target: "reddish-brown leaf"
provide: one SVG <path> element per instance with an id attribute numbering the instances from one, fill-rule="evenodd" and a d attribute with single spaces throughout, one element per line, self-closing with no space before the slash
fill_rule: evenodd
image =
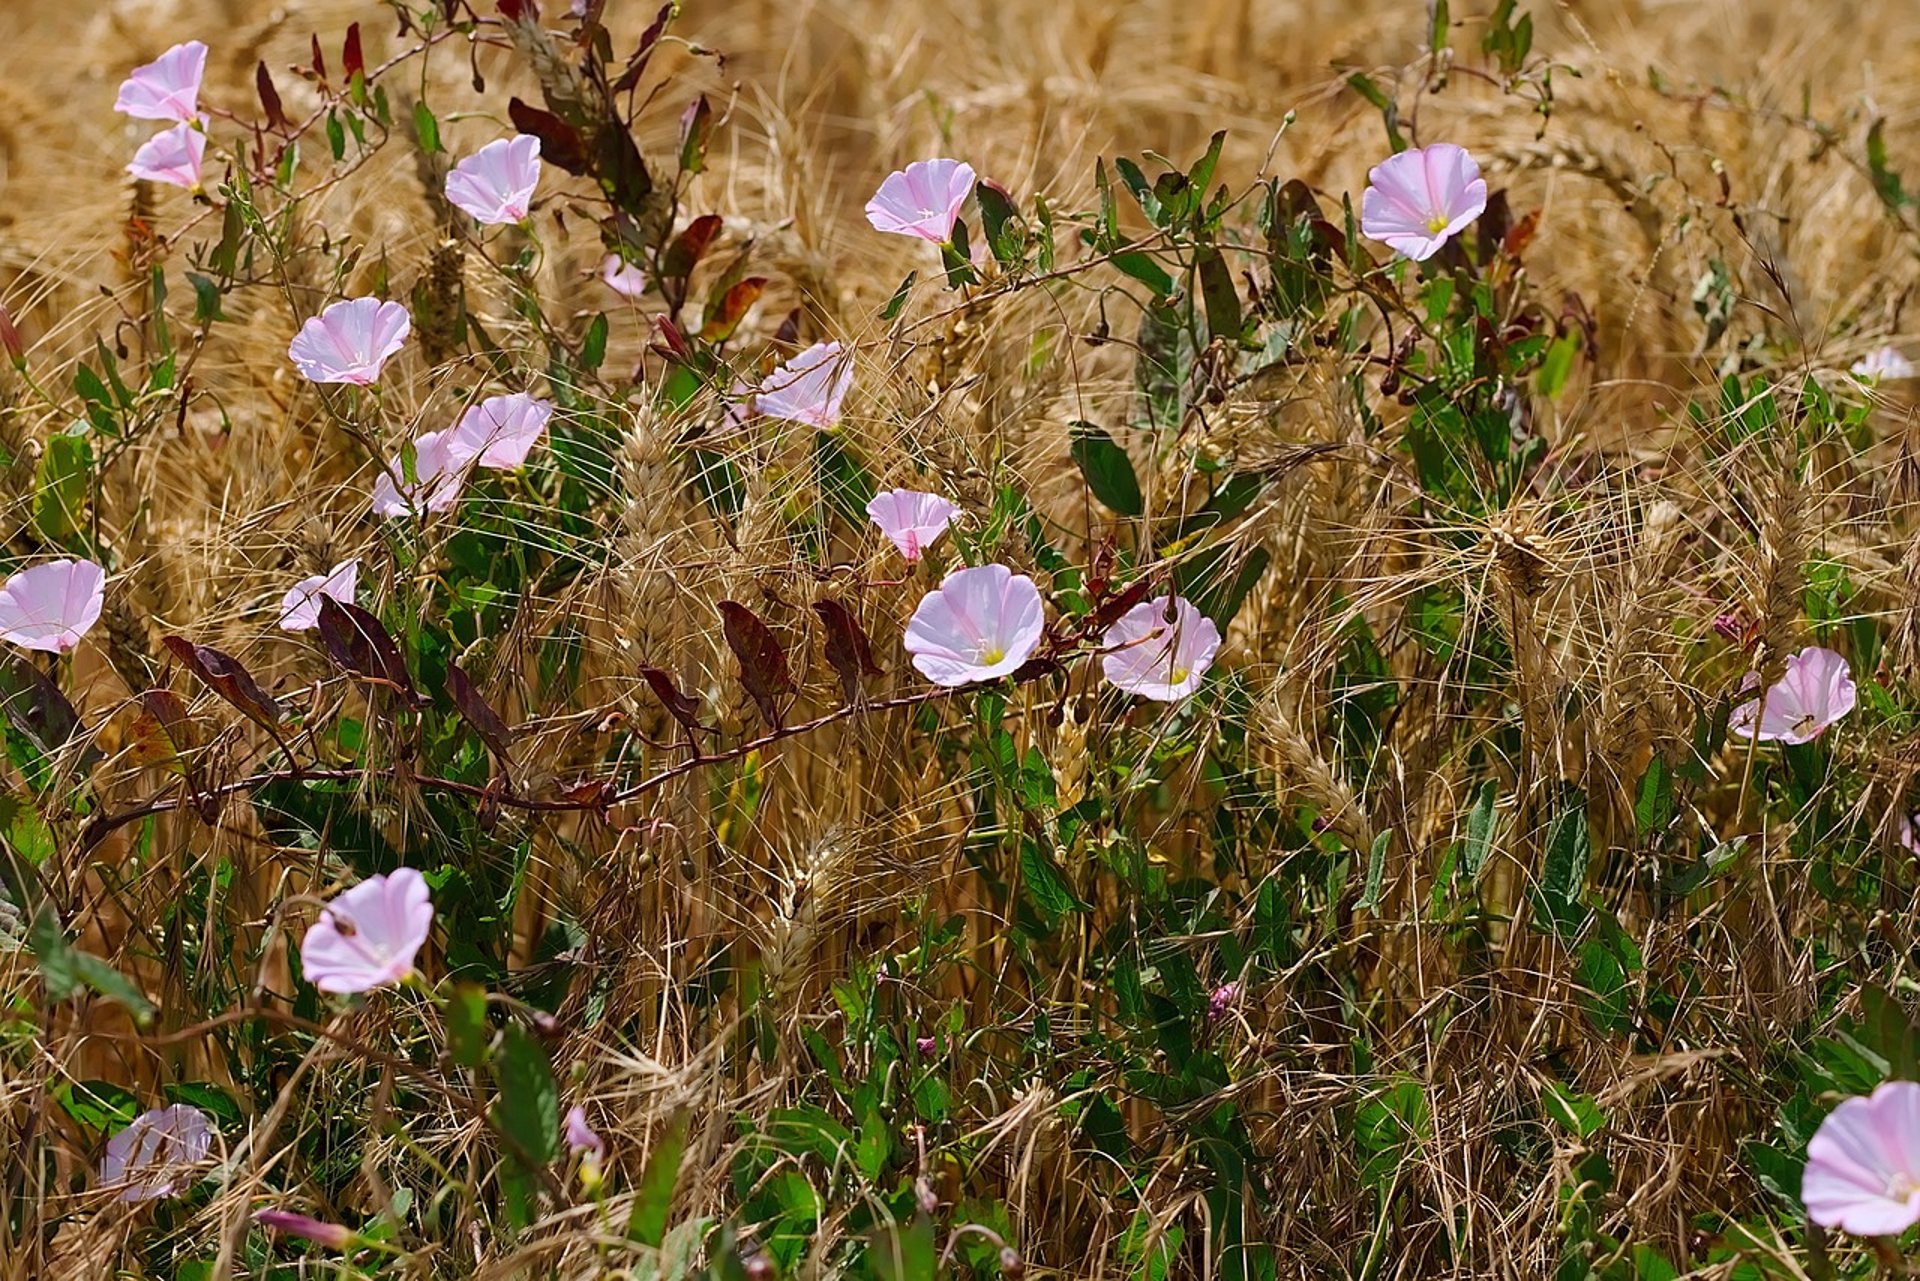
<path id="1" fill-rule="evenodd" d="M 290 127 L 281 99 L 266 64 L 263 60 L 258 63 L 256 73 L 256 87 L 270 129 L 284 130 Z"/>
<path id="2" fill-rule="evenodd" d="M 748 277 L 732 284 L 720 298 L 709 302 L 699 337 L 710 342 L 719 342 L 731 337 L 765 289 L 768 280 L 763 277 Z"/>
<path id="3" fill-rule="evenodd" d="M 359 679 L 390 688 L 409 701 L 418 704 L 425 702 L 415 691 L 398 647 L 377 617 L 357 606 L 323 595 L 320 599 L 318 629 L 323 646 L 332 660 L 346 673 Z"/>
<path id="4" fill-rule="evenodd" d="M 724 222 L 719 215 L 709 214 L 694 219 L 683 232 L 672 241 L 662 256 L 660 269 L 663 277 L 683 280 L 690 275 L 705 255 L 722 228 Z"/>
<path id="5" fill-rule="evenodd" d="M 445 689 L 461 715 L 481 736 L 495 756 L 504 764 L 510 760 L 509 752 L 515 733 L 479 691 L 465 671 L 457 663 L 449 662 Z"/>
<path id="6" fill-rule="evenodd" d="M 356 75 L 364 78 L 366 69 L 359 23 L 355 22 L 350 25 L 345 36 L 342 59 L 344 76 L 350 84 Z"/>
<path id="7" fill-rule="evenodd" d="M 1129 585 L 1118 594 L 1103 600 L 1089 615 L 1085 629 L 1088 634 L 1096 637 L 1103 633 L 1128 611 L 1145 599 L 1152 585 L 1143 577 Z"/>
<path id="8" fill-rule="evenodd" d="M 220 697 L 255 722 L 275 733 L 285 714 L 277 701 L 263 689 L 240 661 L 213 647 L 200 645 L 178 635 L 165 637 L 163 643 L 180 661 Z"/>
<path id="9" fill-rule="evenodd" d="M 529 105 L 517 97 L 512 97 L 507 108 L 510 120 L 517 132 L 539 138 L 541 145 L 541 158 L 573 176 L 586 176 L 590 171 L 591 165 L 585 140 L 576 128 L 549 111 Z"/>
<path id="10" fill-rule="evenodd" d="M 681 692 L 670 675 L 658 667 L 642 666 L 641 672 L 655 696 L 674 719 L 686 729 L 690 737 L 697 741 L 697 735 L 705 729 L 698 721 L 699 699 Z"/>
<path id="11" fill-rule="evenodd" d="M 857 620 L 846 607 L 836 600 L 822 599 L 815 602 L 812 608 L 826 626 L 825 656 L 839 677 L 845 701 L 850 705 L 859 701 L 863 677 L 883 675 L 873 659 L 869 640 Z"/>
<path id="12" fill-rule="evenodd" d="M 327 74 L 326 65 L 322 48 L 316 33 L 311 36 L 311 64 L 310 69 L 314 75 L 322 84 L 326 84 Z"/>
<path id="13" fill-rule="evenodd" d="M 661 7 L 654 21 L 642 34 L 638 46 L 621 75 L 612 85 L 612 92 L 623 93 L 635 88 L 645 71 L 653 51 L 672 16 L 674 6 L 671 2 Z"/>
<path id="14" fill-rule="evenodd" d="M 768 726 L 776 731 L 783 728 L 779 700 L 793 690 L 793 683 L 784 651 L 771 629 L 746 606 L 732 600 L 723 600 L 718 603 L 725 639 L 740 663 L 740 679 Z"/>
<path id="15" fill-rule="evenodd" d="M 534 0 L 498 0 L 497 9 L 501 15 L 511 21 L 517 22 L 538 23 L 540 15 L 538 7 Z"/>

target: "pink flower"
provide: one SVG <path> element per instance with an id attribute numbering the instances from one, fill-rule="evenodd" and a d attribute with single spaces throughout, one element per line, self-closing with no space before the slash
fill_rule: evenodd
<path id="1" fill-rule="evenodd" d="M 104 598 L 105 570 L 90 560 L 61 559 L 42 563 L 13 574 L 0 589 L 0 640 L 31 649 L 59 653 L 71 651 L 100 617 Z"/>
<path id="2" fill-rule="evenodd" d="M 377 381 L 387 360 L 399 352 L 410 333 L 411 316 L 402 304 L 364 297 L 334 303 L 306 322 L 289 347 L 289 356 L 302 374 L 314 383 L 368 385 Z"/>
<path id="3" fill-rule="evenodd" d="M 1038 645 L 1045 625 L 1041 593 L 1031 578 L 1014 574 L 1005 565 L 956 569 L 922 599 L 908 625 L 904 643 L 916 668 L 936 685 L 955 686 L 1007 676 L 1024 664 Z"/>
<path id="4" fill-rule="evenodd" d="M 1898 821 L 1898 838 L 1901 846 L 1911 853 L 1920 856 L 1920 813 L 1901 817 Z"/>
<path id="5" fill-rule="evenodd" d="M 1239 984 L 1230 981 L 1214 989 L 1209 998 L 1207 1016 L 1208 1022 L 1216 1022 L 1223 1018 L 1239 998 Z"/>
<path id="6" fill-rule="evenodd" d="M 136 68 L 120 86 L 114 109 L 135 118 L 190 123 L 197 118 L 197 101 L 209 48 L 197 39 L 173 46 L 152 62 Z"/>
<path id="7" fill-rule="evenodd" d="M 521 466 L 546 429 L 555 407 L 550 402 L 522 393 L 492 397 L 466 410 L 454 429 L 448 447 L 452 457 L 462 462 L 476 461 L 480 467 L 508 470 Z"/>
<path id="8" fill-rule="evenodd" d="M 1215 624 L 1183 597 L 1161 597 L 1135 605 L 1108 629 L 1103 638 L 1102 672 L 1110 682 L 1126 692 L 1159 701 L 1177 701 L 1193 693 L 1214 660 L 1222 640 Z"/>
<path id="9" fill-rule="evenodd" d="M 1869 1097 L 1848 1098 L 1823 1120 L 1809 1144 L 1801 1192 L 1810 1219 L 1817 1224 L 1865 1236 L 1896 1235 L 1920 1220 L 1920 1083 L 1893 1079 L 1880 1084 Z"/>
<path id="10" fill-rule="evenodd" d="M 125 1185 L 119 1199 L 125 1202 L 138 1202 L 171 1196 L 185 1187 L 190 1168 L 207 1158 L 213 1134 L 210 1119 L 203 1111 L 181 1103 L 144 1112 L 108 1141 L 98 1175 L 102 1184 Z"/>
<path id="11" fill-rule="evenodd" d="M 1367 237 L 1384 242 L 1413 261 L 1425 261 L 1485 210 L 1488 191 L 1477 164 L 1463 148 L 1446 142 L 1399 153 L 1371 169 L 1362 204 L 1362 231 Z"/>
<path id="12" fill-rule="evenodd" d="M 601 269 L 600 276 L 604 284 L 620 295 L 629 299 L 641 297 L 645 294 L 648 282 L 645 273 L 638 265 L 629 264 L 617 254 L 607 255 Z"/>
<path id="13" fill-rule="evenodd" d="M 540 175 L 540 140 L 532 135 L 522 134 L 492 142 L 473 155 L 462 159 L 446 177 L 445 192 L 451 202 L 482 225 L 514 224 L 526 220 Z"/>
<path id="14" fill-rule="evenodd" d="M 867 513 L 885 536 L 894 543 L 908 563 L 919 562 L 925 548 L 940 537 L 960 508 L 940 495 L 904 489 L 895 489 L 877 494 L 866 506 Z"/>
<path id="15" fill-rule="evenodd" d="M 180 124 L 155 135 L 138 149 L 126 170 L 136 178 L 180 187 L 192 191 L 200 190 L 202 183 L 202 169 L 206 140 L 204 132 L 190 124 Z"/>
<path id="16" fill-rule="evenodd" d="M 416 483 L 402 490 L 394 478 L 405 476 L 397 458 L 375 480 L 371 504 L 374 513 L 383 517 L 405 517 L 417 509 L 429 512 L 444 512 L 455 505 L 464 486 L 465 472 L 472 456 L 461 456 L 450 444 L 451 431 L 426 432 L 414 439 Z"/>
<path id="17" fill-rule="evenodd" d="M 301 580 L 283 598 L 279 623 L 281 629 L 291 632 L 315 629 L 318 625 L 321 598 L 328 597 L 343 603 L 353 603 L 359 568 L 357 560 L 351 559 L 335 565 L 327 574 L 310 576 Z"/>
<path id="18" fill-rule="evenodd" d="M 1855 707 L 1857 691 L 1845 659 L 1833 650 L 1809 646 L 1789 658 L 1782 678 L 1766 693 L 1762 709 L 1758 699 L 1742 704 L 1732 712 L 1728 731 L 1740 737 L 1797 744 L 1811 741 Z M 1749 685 L 1757 683 L 1757 677 L 1749 674 Z M 1757 733 L 1754 725 L 1758 713 Z"/>
<path id="19" fill-rule="evenodd" d="M 803 423 L 823 430 L 832 428 L 839 420 L 842 403 L 852 384 L 853 364 L 838 342 L 823 342 L 812 346 L 777 368 L 758 388 L 754 406 L 761 415 Z"/>
<path id="20" fill-rule="evenodd" d="M 263 1209 L 255 1212 L 253 1219 L 262 1226 L 272 1230 L 306 1239 L 333 1250 L 344 1251 L 350 1248 L 355 1238 L 354 1232 L 343 1225 L 325 1222 L 300 1213 L 271 1209 Z"/>
<path id="21" fill-rule="evenodd" d="M 576 1105 L 569 1110 L 564 1119 L 563 1132 L 570 1151 L 590 1154 L 596 1158 L 603 1156 L 605 1151 L 604 1141 L 587 1123 L 583 1108 Z"/>
<path id="22" fill-rule="evenodd" d="M 972 194 L 976 181 L 975 171 L 964 162 L 940 158 L 916 162 L 888 176 L 865 208 L 870 224 L 879 231 L 916 237 L 938 245 L 950 242 L 954 223 L 965 200 Z"/>
<path id="23" fill-rule="evenodd" d="M 301 942 L 301 964 L 307 979 L 324 992 L 359 993 L 404 979 L 412 972 L 414 956 L 427 939 L 435 915 L 425 878 L 415 869 L 402 867 L 389 874 L 372 876 L 333 898 Z"/>
<path id="24" fill-rule="evenodd" d="M 1905 379 L 1914 377 L 1916 372 L 1914 364 L 1897 349 L 1891 346 L 1884 346 L 1868 353 L 1851 366 L 1850 371 L 1857 379 L 1869 383 L 1876 383 L 1884 379 Z"/>

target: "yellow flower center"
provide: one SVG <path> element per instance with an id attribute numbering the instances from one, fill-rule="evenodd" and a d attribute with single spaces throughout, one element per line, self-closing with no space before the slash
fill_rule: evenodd
<path id="1" fill-rule="evenodd" d="M 1170 677 L 1169 684 L 1178 685 L 1184 682 L 1187 678 L 1189 674 L 1188 669 L 1175 666 L 1170 672 Z"/>
<path id="2" fill-rule="evenodd" d="M 1890 1199 L 1903 1202 L 1908 1200 L 1920 1191 L 1920 1183 L 1906 1173 L 1895 1172 L 1889 1180 L 1887 1194 Z"/>
<path id="3" fill-rule="evenodd" d="M 1450 221 L 1444 214 L 1436 212 L 1430 216 L 1427 225 L 1430 233 L 1437 235 L 1445 231 Z"/>
<path id="4" fill-rule="evenodd" d="M 1006 655 L 1006 651 L 998 646 L 988 648 L 982 651 L 978 660 L 983 665 L 993 665 L 1002 661 Z"/>

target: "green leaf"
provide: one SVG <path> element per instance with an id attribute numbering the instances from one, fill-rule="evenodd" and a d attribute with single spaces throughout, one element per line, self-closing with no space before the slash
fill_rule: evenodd
<path id="1" fill-rule="evenodd" d="M 1240 340 L 1243 326 L 1241 303 L 1228 265 L 1218 250 L 1208 246 L 1197 254 L 1196 265 L 1209 333 L 1214 339 L 1236 343 Z"/>
<path id="2" fill-rule="evenodd" d="M 1650 761 L 1640 781 L 1635 809 L 1636 830 L 1643 839 L 1665 828 L 1671 821 L 1674 812 L 1672 776 L 1663 758 L 1655 754 Z"/>
<path id="3" fill-rule="evenodd" d="M 222 290 L 216 282 L 203 275 L 187 272 L 187 278 L 195 293 L 195 324 L 203 326 L 226 318 L 221 308 Z"/>
<path id="4" fill-rule="evenodd" d="M 604 362 L 609 332 L 609 323 L 604 313 L 598 313 L 589 325 L 580 347 L 580 364 L 585 370 L 598 371 Z"/>
<path id="5" fill-rule="evenodd" d="M 1377 907 L 1381 898 L 1387 854 L 1393 832 L 1390 828 L 1381 831 L 1374 839 L 1370 852 L 1365 888 L 1358 905 L 1362 909 L 1371 910 Z"/>
<path id="6" fill-rule="evenodd" d="M 49 541 L 69 550 L 84 551 L 79 538 L 90 488 L 92 452 L 88 442 L 82 437 L 71 434 L 57 434 L 50 438 L 40 463 L 35 505 L 35 524 Z"/>
<path id="7" fill-rule="evenodd" d="M 1469 881 L 1476 881 L 1491 851 L 1495 829 L 1498 788 L 1497 781 L 1489 779 L 1483 783 L 1468 814 L 1466 840 L 1463 857 L 1463 867 Z"/>
<path id="8" fill-rule="evenodd" d="M 454 985 L 445 1014 L 448 1053 L 456 1064 L 469 1068 L 478 1067 L 485 1061 L 492 1036 L 487 1010 L 487 992 L 481 984 L 462 982 Z"/>
<path id="9" fill-rule="evenodd" d="M 1432 52 L 1439 53 L 1447 47 L 1449 37 L 1450 17 L 1448 0 L 1432 0 L 1432 16 L 1429 35 L 1429 47 Z"/>
<path id="10" fill-rule="evenodd" d="M 1551 1118 L 1582 1140 L 1588 1139 L 1608 1122 L 1606 1115 L 1590 1096 L 1574 1091 L 1558 1082 L 1551 1081 L 1546 1084 L 1542 1098 L 1543 1108 Z"/>
<path id="11" fill-rule="evenodd" d="M 105 1134 L 116 1132 L 132 1122 L 142 1109 L 139 1097 L 125 1087 L 102 1080 L 88 1080 L 77 1082 L 64 1082 L 53 1090 L 54 1097 L 63 1111 L 76 1122 L 89 1129 Z"/>
<path id="12" fill-rule="evenodd" d="M 339 119 L 336 111 L 329 110 L 326 118 L 325 131 L 332 157 L 337 162 L 343 160 L 345 155 L 345 131 Z"/>
<path id="13" fill-rule="evenodd" d="M 243 1118 L 240 1106 L 226 1090 L 207 1082 L 167 1082 L 162 1087 L 162 1094 L 169 1102 L 188 1105 L 207 1113 L 221 1123 L 237 1126 Z"/>
<path id="14" fill-rule="evenodd" d="M 1406 149 L 1407 144 L 1398 127 L 1397 104 L 1372 78 L 1363 73 L 1356 72 L 1348 77 L 1347 85 L 1380 111 L 1391 150 L 1396 154 Z"/>
<path id="15" fill-rule="evenodd" d="M 424 101 L 417 101 L 414 107 L 414 123 L 416 139 L 422 151 L 429 155 L 443 151 L 437 119 Z"/>
<path id="16" fill-rule="evenodd" d="M 1555 925 L 1564 926 L 1577 922 L 1583 900 L 1591 850 L 1585 794 L 1569 784 L 1564 788 L 1560 807 L 1550 822 L 1547 832 L 1541 882 L 1541 896 Z"/>
<path id="17" fill-rule="evenodd" d="M 0 795 L 0 838 L 10 850 L 30 865 L 37 867 L 45 863 L 56 850 L 55 838 L 51 829 L 35 808 L 18 798 L 10 795 Z"/>
<path id="18" fill-rule="evenodd" d="M 43 904 L 34 917 L 28 932 L 28 944 L 39 962 L 40 971 L 50 1000 L 63 1001 L 87 988 L 126 1007 L 137 1024 L 144 1027 L 152 1021 L 155 1009 L 135 985 L 100 958 L 70 947 L 51 907 Z"/>
<path id="19" fill-rule="evenodd" d="M 888 1225 L 878 1233 L 870 1248 L 869 1258 L 876 1281 L 936 1281 L 937 1271 L 936 1237 L 932 1221 L 924 1214 L 918 1214 L 909 1226 Z"/>
<path id="20" fill-rule="evenodd" d="M 1137 517 L 1143 514 L 1144 504 L 1133 465 L 1125 452 L 1106 431 L 1090 423 L 1076 420 L 1071 426 L 1072 438 L 1070 452 L 1096 499 L 1121 516 Z"/>
<path id="21" fill-rule="evenodd" d="M 1148 286 L 1158 298 L 1164 299 L 1173 292 L 1175 285 L 1173 277 L 1151 257 L 1144 253 L 1128 251 L 1115 254 L 1112 259 L 1113 265 L 1124 274 Z"/>
<path id="22" fill-rule="evenodd" d="M 1059 917 L 1073 912 L 1089 910 L 1073 892 L 1071 886 L 1049 856 L 1033 838 L 1022 838 L 1019 859 L 1023 887 L 1032 903 L 1050 917 Z"/>
<path id="23" fill-rule="evenodd" d="M 911 271 L 902 281 L 881 312 L 881 320 L 892 321 L 898 317 L 910 295 L 912 287 L 917 277 L 917 271 Z"/>
<path id="24" fill-rule="evenodd" d="M 628 1222 L 627 1237 L 644 1245 L 659 1246 L 664 1238 L 679 1169 L 683 1159 L 688 1122 L 685 1114 L 674 1117 L 662 1132 L 647 1160 Z"/>
<path id="25" fill-rule="evenodd" d="M 560 1148 L 560 1115 L 557 1090 L 546 1051 L 519 1023 L 508 1023 L 493 1065 L 498 1094 L 492 1113 L 495 1125 L 519 1150 L 513 1154 L 516 1161 L 543 1167 L 557 1158 Z"/>

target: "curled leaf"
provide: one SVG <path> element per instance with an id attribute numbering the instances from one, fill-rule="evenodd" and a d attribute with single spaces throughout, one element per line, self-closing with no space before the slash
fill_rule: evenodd
<path id="1" fill-rule="evenodd" d="M 495 756 L 504 764 L 509 760 L 509 751 L 515 733 L 478 690 L 466 672 L 457 663 L 449 662 L 445 689 L 461 715 L 481 736 Z"/>
<path id="2" fill-rule="evenodd" d="M 826 627 L 825 657 L 839 677 L 845 701 L 851 705 L 859 701 L 863 677 L 883 675 L 873 659 L 868 638 L 851 612 L 837 600 L 823 599 L 815 602 L 812 608 Z"/>
<path id="3" fill-rule="evenodd" d="M 263 689 L 240 661 L 215 648 L 197 644 L 182 636 L 168 636 L 163 642 L 180 661 L 219 696 L 270 732 L 276 732 L 285 714 L 276 700 Z"/>
<path id="4" fill-rule="evenodd" d="M 357 606 L 322 595 L 318 623 L 319 634 L 329 657 L 345 672 L 362 680 L 387 687 L 418 706 L 425 701 L 415 691 L 397 645 L 377 617 Z"/>
<path id="5" fill-rule="evenodd" d="M 641 668 L 641 673 L 656 697 L 667 711 L 686 731 L 698 750 L 698 735 L 706 729 L 698 721 L 698 698 L 682 693 L 667 672 L 656 667 L 646 666 Z"/>
<path id="6" fill-rule="evenodd" d="M 530 105 L 515 96 L 510 100 L 508 110 L 509 118 L 517 132 L 539 138 L 541 145 L 541 158 L 573 176 L 584 176 L 590 172 L 591 164 L 585 140 L 578 129 L 551 112 Z"/>
<path id="7" fill-rule="evenodd" d="M 740 679 L 769 727 L 775 730 L 783 728 L 779 700 L 793 690 L 793 683 L 784 651 L 771 629 L 746 606 L 731 600 L 718 602 L 726 641 L 740 663 Z"/>

